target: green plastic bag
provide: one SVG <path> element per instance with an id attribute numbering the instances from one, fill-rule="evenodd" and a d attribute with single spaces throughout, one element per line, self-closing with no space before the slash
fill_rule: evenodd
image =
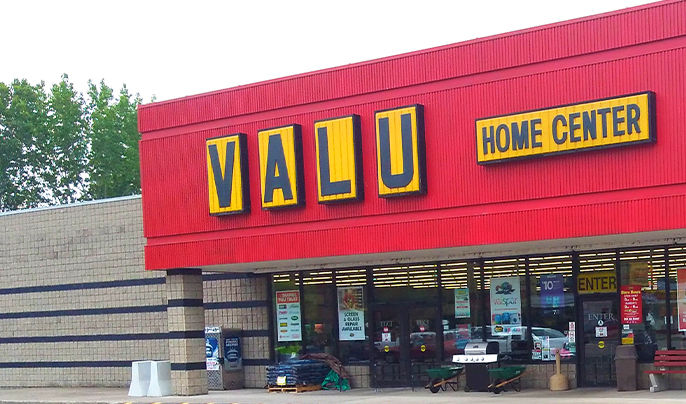
<path id="1" fill-rule="evenodd" d="M 335 389 L 341 391 L 346 391 L 351 389 L 348 379 L 340 378 L 338 374 L 332 370 L 331 370 L 324 379 L 322 383 L 322 389 L 327 390 L 331 389 Z"/>

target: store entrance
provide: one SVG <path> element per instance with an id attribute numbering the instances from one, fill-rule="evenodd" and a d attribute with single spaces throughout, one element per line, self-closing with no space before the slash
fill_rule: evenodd
<path id="1" fill-rule="evenodd" d="M 374 328 L 374 357 L 372 365 L 375 385 L 379 387 L 390 387 L 411 386 L 421 379 L 427 368 L 436 366 L 439 361 L 440 355 L 438 348 L 438 327 L 440 320 L 437 307 L 400 307 L 396 305 L 380 305 L 373 310 Z"/>
<path id="2" fill-rule="evenodd" d="M 616 377 L 614 361 L 614 353 L 619 340 L 620 325 L 617 299 L 613 296 L 600 297 L 594 296 L 581 296 L 582 306 L 583 329 L 581 334 L 583 349 L 583 355 L 581 363 L 583 370 L 582 386 L 586 387 L 603 386 L 616 386 Z"/>

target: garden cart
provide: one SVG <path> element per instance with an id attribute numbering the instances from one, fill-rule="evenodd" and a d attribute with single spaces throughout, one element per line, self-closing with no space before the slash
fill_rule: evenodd
<path id="1" fill-rule="evenodd" d="M 521 391 L 521 378 L 526 369 L 524 366 L 506 366 L 498 368 L 488 369 L 492 382 L 488 387 L 488 390 L 496 394 L 506 390 L 511 387 L 516 391 Z"/>
<path id="2" fill-rule="evenodd" d="M 463 368 L 462 366 L 450 366 L 448 367 L 430 368 L 426 370 L 429 377 L 429 382 L 425 387 L 433 393 L 436 393 L 440 390 L 446 391 L 448 385 L 453 391 L 457 391 L 460 373 L 461 375 Z"/>

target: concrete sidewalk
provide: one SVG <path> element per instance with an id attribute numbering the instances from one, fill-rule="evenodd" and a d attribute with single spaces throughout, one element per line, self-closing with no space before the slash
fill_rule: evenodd
<path id="1" fill-rule="evenodd" d="M 211 392 L 207 395 L 186 397 L 175 396 L 138 398 L 127 396 L 128 389 L 120 388 L 24 388 L 18 389 L 0 388 L 0 404 L 31 403 L 82 403 L 87 404 L 160 403 L 269 404 L 297 403 L 302 404 L 388 404 L 447 403 L 466 402 L 470 404 L 489 403 L 522 403 L 526 402 L 564 404 L 592 403 L 615 404 L 627 404 L 652 402 L 669 404 L 674 403 L 686 403 L 686 391 L 677 390 L 653 393 L 647 391 L 621 392 L 611 389 L 577 389 L 564 392 L 552 392 L 544 390 L 533 390 L 518 392 L 504 392 L 498 395 L 490 393 L 441 392 L 433 394 L 425 390 L 395 389 L 385 389 L 377 391 L 370 389 L 357 389 L 342 393 L 335 391 L 321 391 L 302 393 L 268 393 L 264 390 L 256 389 Z"/>

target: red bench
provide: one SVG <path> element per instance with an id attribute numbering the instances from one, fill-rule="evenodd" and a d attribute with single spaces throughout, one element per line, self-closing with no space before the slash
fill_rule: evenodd
<path id="1" fill-rule="evenodd" d="M 650 391 L 654 392 L 666 390 L 668 387 L 664 377 L 665 374 L 686 374 L 686 369 L 674 369 L 681 367 L 681 368 L 686 367 L 686 350 L 659 350 L 655 352 L 654 361 L 654 366 L 659 369 L 644 371 L 649 374 L 651 384 Z"/>

